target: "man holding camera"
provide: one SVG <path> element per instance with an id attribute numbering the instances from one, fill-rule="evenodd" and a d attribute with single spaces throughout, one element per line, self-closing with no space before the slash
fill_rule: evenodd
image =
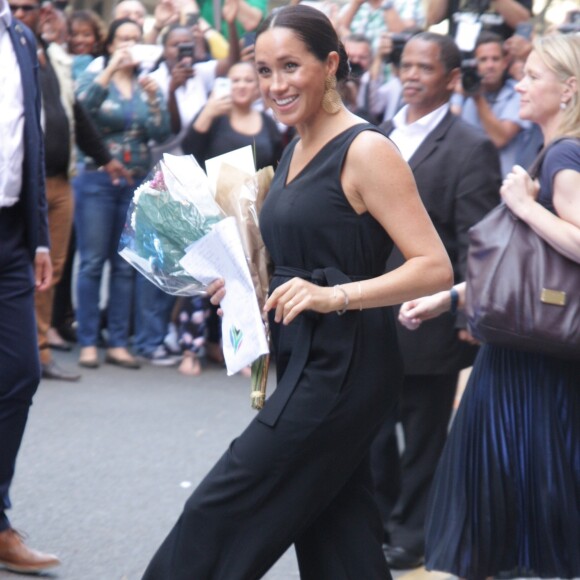
<path id="1" fill-rule="evenodd" d="M 515 90 L 515 81 L 507 77 L 508 59 L 503 46 L 502 38 L 494 33 L 483 32 L 477 40 L 475 50 L 475 61 L 480 81 L 466 87 L 464 82 L 465 99 L 461 107 L 461 117 L 489 137 L 498 150 L 500 157 L 502 176 L 507 175 L 518 161 L 526 142 L 526 131 L 531 130 L 532 124 L 528 121 L 521 120 L 519 116 L 519 95 Z"/>
<path id="2" fill-rule="evenodd" d="M 412 37 L 404 47 L 400 64 L 400 77 L 405 105 L 392 120 L 381 126 L 397 146 L 412 169 L 421 198 L 445 246 L 454 269 L 456 283 L 464 279 L 468 244 L 468 230 L 499 202 L 500 172 L 497 152 L 490 141 L 451 112 L 449 102 L 460 73 L 461 55 L 453 40 L 448 36 L 425 32 Z M 385 424 L 372 448 L 372 469 L 387 542 L 384 551 L 389 566 L 395 569 L 413 568 L 423 564 L 424 544 L 423 530 L 428 492 L 439 457 L 445 442 L 460 370 L 472 364 L 476 349 L 463 321 L 453 311 L 426 323 L 412 333 L 398 324 L 398 337 L 405 370 L 398 415 L 404 437 L 404 449 L 400 455 L 392 423 Z M 395 250 L 387 262 L 387 271 L 397 268 L 405 259 Z"/>

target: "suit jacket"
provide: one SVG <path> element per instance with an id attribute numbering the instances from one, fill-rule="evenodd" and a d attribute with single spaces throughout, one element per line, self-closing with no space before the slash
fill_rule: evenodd
<path id="1" fill-rule="evenodd" d="M 498 153 L 492 142 L 460 118 L 449 112 L 432 131 L 409 160 L 421 198 L 448 253 L 452 264 L 456 283 L 464 280 L 468 245 L 468 229 L 479 221 L 499 202 L 501 175 Z M 397 324 L 398 336 L 406 374 L 420 375 L 449 374 L 471 365 L 477 350 L 457 338 L 457 331 L 464 326 L 461 320 L 449 314 L 444 314 L 436 319 L 425 322 L 415 331 L 409 331 Z M 387 262 L 387 271 L 402 265 L 404 259 L 396 248 Z M 380 126 L 388 135 L 393 131 L 394 125 L 389 121 Z"/>
<path id="2" fill-rule="evenodd" d="M 47 217 L 47 206 L 45 194 L 44 167 L 44 146 L 40 121 L 41 97 L 38 79 L 38 61 L 36 51 L 36 41 L 34 35 L 24 24 L 13 18 L 8 30 L 19 65 L 23 92 L 25 121 L 24 126 L 24 154 L 22 187 L 20 197 L 25 223 L 26 241 L 32 260 L 38 246 L 49 246 L 49 239 Z"/>

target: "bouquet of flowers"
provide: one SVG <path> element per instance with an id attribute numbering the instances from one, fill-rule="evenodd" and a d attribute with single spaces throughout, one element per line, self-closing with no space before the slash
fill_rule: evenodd
<path id="1" fill-rule="evenodd" d="M 222 321 L 224 352 L 228 374 L 233 374 L 252 361 L 252 407 L 260 409 L 264 402 L 269 358 L 267 343 L 267 329 L 263 326 L 260 313 L 266 298 L 269 281 L 269 259 L 259 231 L 258 216 L 273 176 L 273 169 L 269 167 L 256 173 L 254 167 L 242 166 L 234 161 L 240 150 L 226 155 L 219 165 L 219 170 L 214 170 L 214 185 L 192 156 L 175 156 L 166 154 L 136 191 L 130 205 L 119 249 L 120 254 L 143 275 L 161 289 L 173 295 L 190 296 L 204 292 L 206 284 L 217 276 L 224 277 L 224 273 L 217 269 L 217 250 L 228 249 L 224 238 L 212 235 L 227 231 L 226 224 L 218 225 L 228 217 L 234 217 L 237 225 L 236 237 L 230 246 L 241 246 L 243 254 L 231 257 L 236 264 L 249 271 L 251 278 L 254 321 L 259 318 L 253 329 L 246 329 L 247 340 L 243 342 L 244 329 L 233 313 L 248 309 L 247 302 L 239 302 L 245 306 L 235 308 L 237 281 L 228 284 L 227 277 L 229 307 Z M 210 240 L 226 248 L 210 248 L 210 261 L 196 260 L 209 246 Z M 209 159 L 205 167 L 216 167 Z M 254 332 L 258 323 L 261 331 Z"/>
<path id="2" fill-rule="evenodd" d="M 206 175 L 192 156 L 178 157 L 167 155 L 154 168 L 141 186 L 136 189 L 128 213 L 119 248 L 120 254 L 150 281 L 169 294 L 184 296 L 191 296 L 204 291 L 204 286 L 183 269 L 180 262 L 189 246 L 210 232 L 214 225 L 226 216 L 213 199 Z M 193 180 L 197 187 L 191 187 Z"/>

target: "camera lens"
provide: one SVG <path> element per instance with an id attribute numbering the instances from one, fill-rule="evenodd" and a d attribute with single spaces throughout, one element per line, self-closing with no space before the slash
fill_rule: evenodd
<path id="1" fill-rule="evenodd" d="M 461 64 L 461 80 L 463 91 L 467 94 L 473 94 L 478 92 L 480 88 L 482 79 L 478 72 L 477 61 L 474 59 L 463 60 Z"/>

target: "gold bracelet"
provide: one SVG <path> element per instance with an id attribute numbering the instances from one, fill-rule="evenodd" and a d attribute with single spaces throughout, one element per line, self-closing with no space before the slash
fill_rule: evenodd
<path id="1" fill-rule="evenodd" d="M 343 308 L 336 311 L 337 315 L 341 316 L 342 315 L 346 312 L 349 304 L 349 299 L 348 295 L 344 289 L 339 285 L 338 284 L 333 286 L 333 298 L 334 300 L 337 296 L 337 290 L 341 291 L 344 296 L 344 304 Z"/>
<path id="2" fill-rule="evenodd" d="M 362 282 L 358 281 L 359 300 L 359 311 L 362 311 L 363 309 L 362 292 L 362 288 L 361 283 Z"/>

